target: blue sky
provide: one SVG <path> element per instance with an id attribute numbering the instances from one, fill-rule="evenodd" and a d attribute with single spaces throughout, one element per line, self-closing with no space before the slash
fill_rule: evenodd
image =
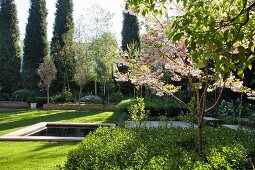
<path id="1" fill-rule="evenodd" d="M 103 8 L 114 13 L 113 21 L 113 26 L 112 30 L 119 42 L 121 41 L 122 18 L 122 13 L 124 6 L 124 0 L 73 0 L 74 6 L 74 21 L 76 21 L 79 16 L 85 11 L 83 10 L 90 7 L 94 4 L 98 4 Z M 28 12 L 30 5 L 30 0 L 15 0 L 15 1 L 17 8 L 17 13 L 19 21 L 19 27 L 21 35 L 21 40 L 25 39 L 24 38 L 26 25 L 28 16 Z M 55 17 L 55 6 L 56 0 L 46 0 L 46 1 L 48 12 L 47 22 L 48 22 L 47 28 L 48 40 L 50 41 L 52 36 L 54 19 Z"/>

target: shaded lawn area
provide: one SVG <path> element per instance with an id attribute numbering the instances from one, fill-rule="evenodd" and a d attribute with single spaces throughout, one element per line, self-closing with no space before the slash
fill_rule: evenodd
<path id="1" fill-rule="evenodd" d="M 56 165 L 64 163 L 68 152 L 70 150 L 77 147 L 78 143 L 61 143 L 39 142 L 13 142 L 8 141 L 4 142 L 0 142 L 0 169 L 2 170 L 9 169 L 7 170 L 18 169 L 34 169 L 39 170 L 52 169 L 56 169 Z M 105 111 L 75 111 L 59 110 L 51 111 L 41 110 L 1 109 L 0 112 L 0 135 L 8 133 L 39 122 L 52 122 L 56 121 L 67 122 L 100 122 L 119 123 L 124 120 L 123 114 L 117 112 Z"/>

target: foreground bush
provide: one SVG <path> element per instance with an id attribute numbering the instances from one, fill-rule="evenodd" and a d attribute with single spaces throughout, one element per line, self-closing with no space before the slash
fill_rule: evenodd
<path id="1" fill-rule="evenodd" d="M 64 169 L 72 170 L 77 169 L 252 169 L 252 160 L 255 156 L 255 136 L 241 131 L 234 131 L 230 129 L 221 128 L 217 129 L 209 128 L 205 129 L 204 148 L 204 155 L 201 157 L 196 149 L 196 129 L 168 128 L 134 129 L 122 128 L 100 128 L 93 134 L 89 134 L 83 141 L 78 148 L 70 152 L 66 163 Z"/>

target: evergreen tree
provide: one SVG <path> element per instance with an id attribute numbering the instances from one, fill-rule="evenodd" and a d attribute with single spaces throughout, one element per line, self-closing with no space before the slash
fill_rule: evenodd
<path id="1" fill-rule="evenodd" d="M 73 80 L 73 78 L 75 70 L 75 61 L 73 51 L 73 35 L 74 31 L 73 14 L 73 1 L 71 0 L 58 0 L 56 4 L 56 13 L 54 27 L 53 35 L 51 43 L 51 54 L 53 57 L 53 59 L 57 69 L 57 79 L 58 80 L 53 83 L 53 89 L 55 92 L 61 90 L 61 88 L 64 92 L 66 89 L 70 89 L 70 85 L 69 84 L 70 80 Z"/>
<path id="2" fill-rule="evenodd" d="M 0 81 L 1 91 L 11 93 L 19 88 L 21 79 L 20 72 L 20 59 L 19 34 L 17 14 L 16 5 L 14 4 L 14 0 L 0 0 L 0 76 Z"/>
<path id="3" fill-rule="evenodd" d="M 39 83 L 40 79 L 40 78 L 37 74 L 37 70 L 39 66 L 39 64 L 43 62 L 43 58 L 47 56 L 48 54 L 47 30 L 47 24 L 46 20 L 47 14 L 46 4 L 45 0 L 30 0 L 31 5 L 29 10 L 29 14 L 28 21 L 26 28 L 26 33 L 24 43 L 24 52 L 23 59 L 22 72 L 23 84 L 24 88 L 31 90 L 36 90 L 37 88 L 37 84 Z"/>
<path id="4" fill-rule="evenodd" d="M 128 5 L 126 4 L 125 10 L 123 13 L 123 19 L 122 38 L 122 50 L 124 51 L 128 50 L 128 45 L 134 43 L 136 44 L 137 48 L 140 48 L 139 28 L 139 25 L 138 20 L 136 16 L 132 15 L 128 12 Z M 122 94 L 127 94 L 125 95 L 132 94 L 133 92 L 134 87 L 131 82 L 120 82 L 120 90 Z M 129 70 L 128 69 L 126 66 L 121 66 L 118 68 L 120 72 L 125 73 Z"/>
<path id="5" fill-rule="evenodd" d="M 128 5 L 126 5 L 125 10 L 123 13 L 123 20 L 122 37 L 122 50 L 127 50 L 127 48 L 128 44 L 135 43 L 136 43 L 138 48 L 140 47 L 139 29 L 139 25 L 138 20 L 136 16 L 132 15 L 128 12 Z"/>

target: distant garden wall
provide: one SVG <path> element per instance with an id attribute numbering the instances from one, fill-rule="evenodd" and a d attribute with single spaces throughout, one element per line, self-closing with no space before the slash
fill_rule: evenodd
<path id="1" fill-rule="evenodd" d="M 43 109 L 58 110 L 101 110 L 112 111 L 116 110 L 116 106 L 114 105 L 82 105 L 78 106 L 80 105 L 66 104 L 44 104 L 43 107 Z"/>
<path id="2" fill-rule="evenodd" d="M 30 107 L 28 103 L 27 102 L 19 101 L 1 101 L 0 103 L 0 107 L 4 107 L 17 108 L 29 108 Z"/>

